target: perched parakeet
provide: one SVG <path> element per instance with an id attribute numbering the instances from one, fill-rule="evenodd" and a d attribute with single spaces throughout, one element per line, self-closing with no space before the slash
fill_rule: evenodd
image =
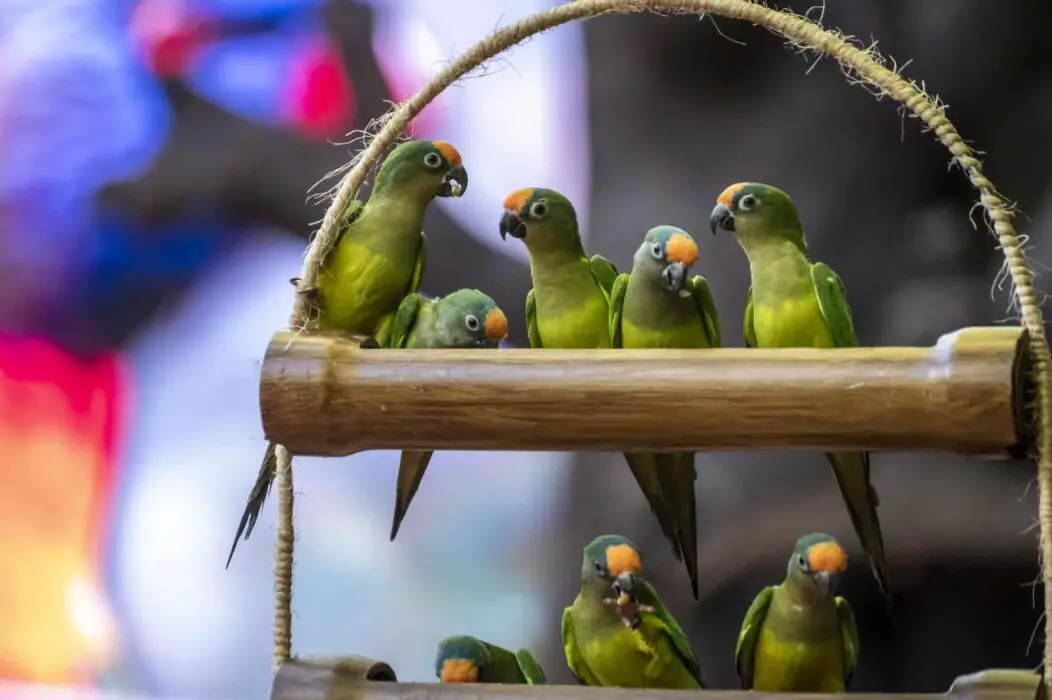
<path id="1" fill-rule="evenodd" d="M 507 335 L 507 317 L 488 295 L 473 289 L 461 289 L 441 298 L 428 300 L 415 293 L 405 297 L 399 307 L 392 325 L 389 346 L 395 348 L 496 348 Z M 433 453 L 429 451 L 407 451 L 402 452 L 397 479 L 395 509 L 390 538 L 394 539 L 420 484 Z"/>
<path id="2" fill-rule="evenodd" d="M 632 274 L 620 273 L 613 285 L 610 304 L 610 334 L 612 346 L 616 348 L 673 348 L 680 349 L 721 347 L 721 337 L 718 314 L 708 282 L 700 275 L 688 279 L 688 274 L 698 255 L 697 242 L 686 232 L 674 226 L 659 226 L 649 230 L 634 256 Z M 698 595 L 696 512 L 694 485 L 696 477 L 693 453 L 662 453 L 648 454 L 626 453 L 625 457 L 673 549 L 676 557 L 685 563 L 695 599 Z"/>
<path id="3" fill-rule="evenodd" d="M 704 688 L 697 658 L 685 633 L 663 604 L 652 586 L 641 576 L 642 558 L 637 548 L 626 538 L 615 535 L 603 535 L 591 542 L 584 550 L 581 574 L 581 589 L 572 605 L 564 610 L 562 621 L 562 636 L 567 663 L 575 678 L 584 685 L 683 689 Z"/>
<path id="4" fill-rule="evenodd" d="M 812 263 L 808 257 L 804 233 L 795 204 L 784 191 L 762 183 L 738 183 L 728 187 L 719 196 L 710 218 L 713 233 L 720 229 L 733 232 L 748 258 L 751 271 L 751 282 L 744 318 L 745 344 L 750 347 L 769 348 L 809 347 L 822 348 L 856 347 L 858 343 L 843 283 L 830 267 L 820 262 Z M 891 593 L 883 541 L 877 510 L 879 499 L 870 481 L 870 462 L 868 452 L 838 452 L 826 454 L 856 530 L 889 609 L 891 605 Z"/>
<path id="5" fill-rule="evenodd" d="M 846 691 L 858 663 L 859 641 L 853 612 L 845 598 L 834 596 L 836 585 L 847 564 L 846 553 L 837 540 L 826 534 L 816 533 L 799 538 L 789 562 L 785 580 L 779 585 L 764 588 L 750 606 L 739 634 L 735 654 L 737 672 L 743 689 L 767 692 L 819 692 L 842 693 Z"/>
<path id="6" fill-rule="evenodd" d="M 435 664 L 435 676 L 443 683 L 481 683 L 546 685 L 546 678 L 542 669 L 531 653 L 526 648 L 513 652 L 471 636 L 455 636 L 444 639 L 439 643 Z"/>
<path id="7" fill-rule="evenodd" d="M 345 210 L 336 241 L 326 260 L 316 288 L 299 290 L 309 296 L 318 313 L 313 325 L 315 329 L 370 335 L 382 346 L 387 344 L 391 325 L 401 300 L 418 289 L 426 262 L 426 240 L 422 227 L 426 207 L 436 197 L 460 196 L 466 191 L 468 178 L 459 153 L 448 142 L 419 140 L 402 142 L 394 148 L 381 165 L 367 202 L 352 201 Z M 242 533 L 248 539 L 273 481 L 276 469 L 275 446 L 269 443 L 256 481 L 251 491 L 228 557 L 228 567 Z"/>

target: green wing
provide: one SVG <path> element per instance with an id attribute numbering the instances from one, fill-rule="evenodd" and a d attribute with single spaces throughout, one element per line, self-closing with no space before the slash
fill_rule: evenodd
<path id="1" fill-rule="evenodd" d="M 752 690 L 754 673 L 755 651 L 760 632 L 777 586 L 768 586 L 761 590 L 748 609 L 739 634 L 735 651 L 735 657 L 736 667 L 742 689 L 747 690 Z"/>
<path id="2" fill-rule="evenodd" d="M 844 678 L 845 690 L 851 681 L 857 666 L 860 648 L 856 624 L 852 609 L 844 597 L 836 597 L 837 610 L 844 648 Z"/>
<path id="3" fill-rule="evenodd" d="M 426 265 L 427 257 L 427 246 L 426 237 L 423 231 L 421 231 L 414 267 L 406 294 L 410 294 L 418 292 Z"/>
<path id="4" fill-rule="evenodd" d="M 711 347 L 716 348 L 722 347 L 722 341 L 719 314 L 711 290 L 706 280 L 703 276 L 698 275 L 691 279 L 692 287 L 692 293 L 695 304 L 701 316 L 709 342 Z"/>
<path id="5" fill-rule="evenodd" d="M 344 211 L 341 218 L 333 248 L 337 245 L 342 237 L 350 227 L 360 216 L 364 206 L 362 202 L 358 200 L 352 200 Z"/>
<path id="6" fill-rule="evenodd" d="M 590 258 L 589 263 L 592 274 L 609 300 L 611 291 L 619 272 L 612 262 L 600 255 L 596 254 Z"/>
<path id="7" fill-rule="evenodd" d="M 624 299 L 631 276 L 627 273 L 622 273 L 615 278 L 609 295 L 609 330 L 612 348 L 622 348 L 621 329 Z"/>
<path id="8" fill-rule="evenodd" d="M 515 652 L 515 657 L 524 676 L 528 685 L 540 685 L 547 684 L 546 677 L 541 667 L 532 654 L 527 649 L 520 649 Z"/>
<path id="9" fill-rule="evenodd" d="M 582 685 L 595 686 L 602 686 L 601 682 L 590 670 L 577 647 L 571 613 L 571 607 L 566 607 L 564 611 L 561 624 L 561 633 L 567 665 L 577 681 Z"/>
<path id="10" fill-rule="evenodd" d="M 390 331 L 388 343 L 390 349 L 400 349 L 405 348 L 420 309 L 427 301 L 420 295 L 416 293 L 411 293 L 404 297 L 397 310 Z"/>
<path id="11" fill-rule="evenodd" d="M 528 338 L 530 343 L 531 348 L 543 348 L 539 331 L 536 314 L 536 299 L 534 290 L 532 288 L 528 293 L 526 299 L 526 314 Z"/>
<path id="12" fill-rule="evenodd" d="M 747 347 L 752 348 L 758 347 L 755 333 L 753 299 L 751 284 L 747 294 L 743 326 L 744 341 Z"/>
<path id="13" fill-rule="evenodd" d="M 644 580 L 640 580 L 638 598 L 641 603 L 652 606 L 655 610 L 654 614 L 666 627 L 669 638 L 677 655 L 692 676 L 703 689 L 705 687 L 700 672 L 700 665 L 693 649 L 687 636 L 681 627 L 664 605 L 651 584 Z"/>
<path id="14" fill-rule="evenodd" d="M 819 262 L 811 265 L 811 277 L 825 323 L 831 335 L 836 347 L 857 347 L 858 342 L 853 323 L 852 315 L 848 303 L 844 286 L 837 274 L 829 266 Z"/>

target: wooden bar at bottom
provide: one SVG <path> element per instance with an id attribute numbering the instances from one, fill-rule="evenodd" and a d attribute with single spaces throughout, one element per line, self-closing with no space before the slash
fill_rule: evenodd
<path id="1" fill-rule="evenodd" d="M 300 455 L 340 456 L 368 449 L 614 451 L 844 449 L 899 451 L 939 450 L 988 457 L 1021 456 L 1032 446 L 1033 396 L 1025 331 L 1017 327 L 968 328 L 942 337 L 933 347 L 890 347 L 839 349 L 590 350 L 408 350 L 362 349 L 353 340 L 332 334 L 280 332 L 273 337 L 263 363 L 260 388 L 261 413 L 266 437 Z"/>

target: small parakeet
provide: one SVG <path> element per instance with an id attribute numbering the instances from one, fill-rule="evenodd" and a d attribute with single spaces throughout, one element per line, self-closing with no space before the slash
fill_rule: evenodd
<path id="1" fill-rule="evenodd" d="M 654 589 L 642 576 L 642 556 L 632 542 L 618 535 L 603 535 L 591 542 L 584 550 L 581 574 L 581 589 L 572 605 L 564 610 L 562 621 L 562 637 L 568 666 L 577 680 L 583 685 L 648 688 L 699 689 L 704 687 L 697 658 L 685 633 L 665 607 Z"/>
<path id="2" fill-rule="evenodd" d="M 507 335 L 507 319 L 504 313 L 488 295 L 473 289 L 461 289 L 441 298 L 428 300 L 416 293 L 406 296 L 399 307 L 392 325 L 389 345 L 393 348 L 496 348 Z M 429 451 L 407 451 L 402 452 L 397 479 L 395 509 L 390 538 L 394 539 L 420 484 L 433 453 Z"/>
<path id="3" fill-rule="evenodd" d="M 312 326 L 318 330 L 337 331 L 373 336 L 382 347 L 387 344 L 391 325 L 402 298 L 418 290 L 426 262 L 426 240 L 422 227 L 426 207 L 436 197 L 461 196 L 467 189 L 468 177 L 457 149 L 444 141 L 405 141 L 396 146 L 382 163 L 367 202 L 352 201 L 345 210 L 336 241 L 325 262 L 316 288 L 299 290 L 309 296 L 318 314 Z M 242 533 L 248 539 L 272 484 L 276 469 L 275 446 L 269 443 L 256 481 L 251 491 L 227 561 L 228 567 Z"/>
<path id="4" fill-rule="evenodd" d="M 739 183 L 727 187 L 719 196 L 710 218 L 713 234 L 722 229 L 733 232 L 748 258 L 752 272 L 744 319 L 745 344 L 750 347 L 769 348 L 811 347 L 820 348 L 856 347 L 858 343 L 843 283 L 830 266 L 809 260 L 803 229 L 794 203 L 786 193 L 775 187 L 759 183 Z M 883 540 L 877 510 L 879 499 L 871 483 L 869 453 L 839 452 L 827 455 L 856 531 L 889 609 L 891 605 L 891 592 Z"/>
<path id="5" fill-rule="evenodd" d="M 659 226 L 649 230 L 634 256 L 631 274 L 621 273 L 613 284 L 610 306 L 610 337 L 614 348 L 673 348 L 680 349 L 721 347 L 721 338 L 718 313 L 707 281 L 700 275 L 688 279 L 688 274 L 698 255 L 697 242 L 686 232 L 674 226 Z M 696 512 L 694 485 L 696 475 L 693 453 L 662 453 L 648 454 L 626 453 L 625 457 L 673 549 L 676 557 L 685 563 L 695 599 L 698 595 Z"/>
<path id="6" fill-rule="evenodd" d="M 858 663 L 859 641 L 853 612 L 845 598 L 834 596 L 837 583 L 847 564 L 846 553 L 837 540 L 826 534 L 816 533 L 799 538 L 789 562 L 785 580 L 779 585 L 764 588 L 750 606 L 739 634 L 735 654 L 737 672 L 743 689 L 767 692 L 818 692 L 841 693 L 846 691 Z"/>
<path id="7" fill-rule="evenodd" d="M 444 639 L 439 643 L 435 664 L 435 676 L 443 683 L 480 683 L 546 685 L 546 678 L 542 669 L 531 653 L 526 648 L 513 652 L 471 636 L 455 636 Z"/>

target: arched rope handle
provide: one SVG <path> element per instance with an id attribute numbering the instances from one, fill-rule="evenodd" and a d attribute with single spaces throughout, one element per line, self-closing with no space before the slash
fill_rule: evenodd
<path id="1" fill-rule="evenodd" d="M 709 13 L 762 25 L 787 39 L 792 46 L 818 51 L 837 59 L 851 82 L 860 82 L 872 89 L 878 97 L 888 95 L 919 117 L 951 154 L 977 191 L 991 230 L 1004 253 L 1020 315 L 1031 339 L 1036 377 L 1039 426 L 1038 451 L 1040 547 L 1045 595 L 1045 667 L 1050 667 L 1052 655 L 1052 538 L 1052 427 L 1050 417 L 1050 359 L 1042 317 L 1030 269 L 1013 226 L 1011 211 L 982 171 L 982 163 L 946 117 L 943 109 L 916 85 L 885 66 L 882 58 L 874 49 L 862 50 L 852 45 L 840 35 L 802 17 L 744 0 L 576 0 L 522 19 L 492 34 L 459 56 L 410 99 L 394 108 L 380 120 L 381 128 L 352 162 L 353 166 L 343 178 L 306 255 L 301 276 L 301 288 L 315 287 L 323 262 L 336 237 L 338 219 L 375 164 L 414 117 L 443 90 L 491 58 L 531 36 L 570 21 L 585 19 L 606 13 L 673 12 L 700 14 Z M 290 656 L 292 562 L 293 546 L 291 456 L 279 446 L 277 475 L 279 515 L 275 571 L 275 663 L 279 664 Z M 310 310 L 305 294 L 297 294 L 290 322 L 293 328 L 307 324 Z"/>

